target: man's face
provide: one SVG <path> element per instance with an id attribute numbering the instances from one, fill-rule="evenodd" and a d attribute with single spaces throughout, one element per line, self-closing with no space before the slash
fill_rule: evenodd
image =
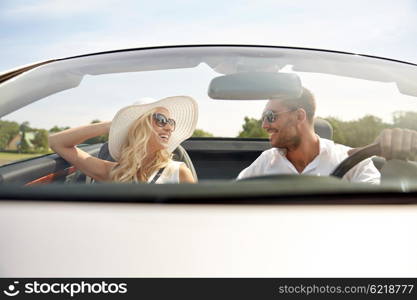
<path id="1" fill-rule="evenodd" d="M 262 123 L 262 127 L 268 132 L 270 140 L 272 146 L 278 148 L 282 148 L 293 149 L 298 147 L 300 143 L 300 135 L 297 126 L 296 110 L 291 110 L 287 107 L 282 104 L 280 100 L 269 100 L 266 106 L 263 113 L 266 114 L 270 111 L 276 115 L 276 119 L 272 122 L 268 122 L 267 118 L 263 118 Z"/>

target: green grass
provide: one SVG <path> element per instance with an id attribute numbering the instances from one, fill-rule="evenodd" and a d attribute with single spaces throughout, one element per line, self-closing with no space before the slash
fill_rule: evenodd
<path id="1" fill-rule="evenodd" d="M 0 152 L 0 165 L 3 165 L 11 162 L 16 161 L 27 159 L 29 158 L 39 156 L 44 154 L 22 154 L 16 153 Z"/>

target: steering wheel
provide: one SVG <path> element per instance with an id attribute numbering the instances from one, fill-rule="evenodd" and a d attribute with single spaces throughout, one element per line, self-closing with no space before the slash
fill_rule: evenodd
<path id="1" fill-rule="evenodd" d="M 356 165 L 362 161 L 372 156 L 376 155 L 380 155 L 381 153 L 379 144 L 372 144 L 365 147 L 353 154 L 348 157 L 339 164 L 336 168 L 330 175 L 338 178 L 342 178 L 346 173 Z"/>

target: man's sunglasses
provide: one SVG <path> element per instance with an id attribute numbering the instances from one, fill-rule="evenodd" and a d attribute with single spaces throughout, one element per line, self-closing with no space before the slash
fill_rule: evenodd
<path id="1" fill-rule="evenodd" d="M 267 110 L 263 112 L 261 119 L 262 122 L 274 123 L 275 122 L 278 120 L 278 115 L 289 112 L 292 112 L 298 109 L 293 109 L 289 110 L 280 112 L 277 113 L 271 110 Z"/>
<path id="2" fill-rule="evenodd" d="M 171 130 L 174 131 L 176 126 L 176 123 L 174 119 L 168 118 L 163 114 L 159 113 L 155 113 L 153 114 L 153 118 L 155 121 L 157 126 L 161 127 L 165 127 L 168 123 L 171 127 Z"/>

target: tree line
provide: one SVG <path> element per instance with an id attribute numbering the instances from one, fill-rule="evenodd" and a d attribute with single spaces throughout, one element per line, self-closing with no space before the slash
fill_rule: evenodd
<path id="1" fill-rule="evenodd" d="M 63 130 L 70 127 L 61 127 L 55 126 L 49 130 L 34 128 L 30 126 L 29 122 L 26 121 L 20 124 L 12 121 L 0 120 L 0 151 L 6 151 L 24 153 L 46 153 L 49 151 L 48 140 L 48 135 L 51 133 Z"/>
<path id="2" fill-rule="evenodd" d="M 48 130 L 35 128 L 31 127 L 28 121 L 26 121 L 20 124 L 16 122 L 12 121 L 0 120 L 0 152 L 8 151 L 6 152 L 31 153 L 47 153 L 50 151 L 48 141 L 48 135 L 71 128 L 67 126 L 61 127 L 56 125 Z M 86 144 L 102 143 L 108 140 L 108 135 L 104 135 L 92 138 L 85 141 Z M 90 123 L 97 123 L 101 120 L 94 120 Z"/>
<path id="3" fill-rule="evenodd" d="M 417 130 L 417 112 L 409 111 L 398 111 L 393 113 L 392 117 L 393 121 L 392 123 L 383 122 L 381 118 L 371 115 L 367 115 L 356 120 L 346 121 L 341 120 L 335 117 L 320 118 L 326 120 L 333 126 L 333 140 L 337 143 L 353 147 L 360 147 L 372 143 L 382 130 L 386 128 L 405 128 L 415 130 Z M 244 123 L 238 137 L 249 138 L 264 138 L 269 136 L 262 126 L 261 120 L 253 118 L 245 117 L 244 119 Z"/>
<path id="4" fill-rule="evenodd" d="M 389 123 L 383 122 L 381 118 L 371 115 L 367 115 L 356 120 L 346 121 L 341 120 L 335 117 L 331 117 L 321 118 L 328 121 L 333 127 L 333 139 L 335 142 L 353 147 L 363 146 L 372 143 L 381 131 L 385 128 L 405 128 L 417 130 L 417 112 L 409 111 L 399 111 L 392 114 L 393 123 Z M 0 151 L 13 151 L 23 153 L 46 153 L 49 151 L 48 140 L 48 135 L 57 132 L 70 128 L 55 126 L 48 130 L 42 129 L 32 128 L 28 122 L 19 123 L 11 121 L 0 120 Z M 262 127 L 261 120 L 244 116 L 244 121 L 242 128 L 237 137 L 244 138 L 267 138 L 268 134 Z M 85 141 L 86 144 L 92 144 L 106 142 L 108 139 L 108 135 L 102 135 Z M 200 129 L 196 129 L 192 137 L 214 137 L 211 133 Z M 17 144 L 16 149 L 10 149 L 10 143 L 15 140 Z M 94 120 L 90 123 L 95 123 L 100 122 L 100 120 Z"/>
<path id="5" fill-rule="evenodd" d="M 50 130 L 34 128 L 30 126 L 29 122 L 26 121 L 20 124 L 13 121 L 0 120 L 0 152 L 36 153 L 47 153 L 50 151 L 48 143 L 48 135 L 54 133 L 58 132 L 71 128 L 67 126 L 63 127 L 55 126 L 49 129 Z M 106 142 L 108 139 L 108 134 L 87 139 L 84 143 L 87 144 L 93 144 Z M 200 129 L 196 129 L 193 136 L 198 137 L 211 137 L 214 136 L 210 133 Z M 91 122 L 93 124 L 101 121 L 96 119 Z"/>

